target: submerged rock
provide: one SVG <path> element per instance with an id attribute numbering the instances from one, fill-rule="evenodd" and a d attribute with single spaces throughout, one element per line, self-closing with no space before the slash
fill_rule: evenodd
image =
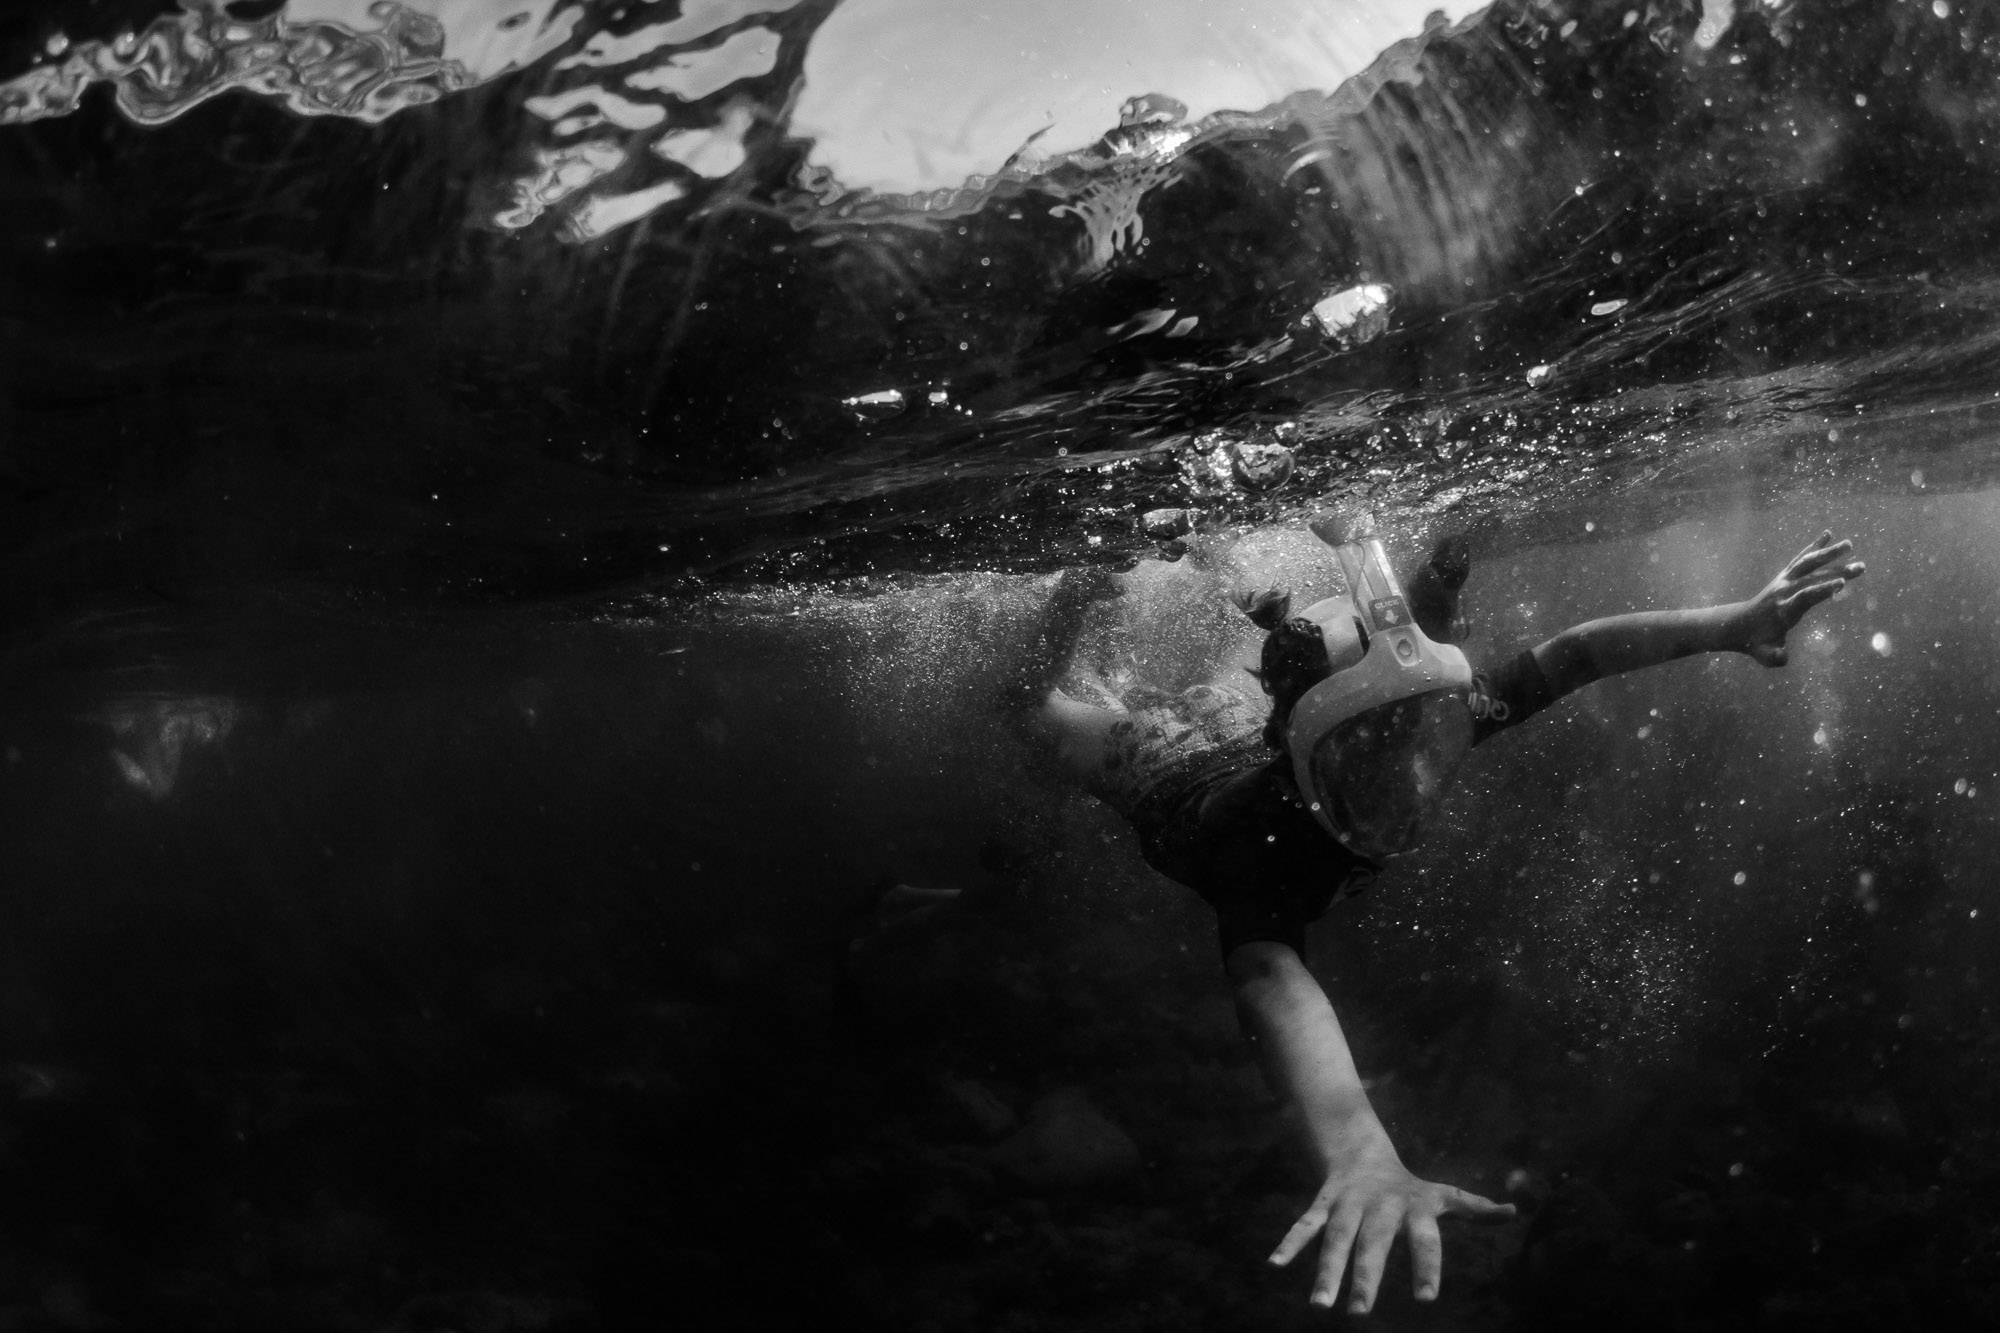
<path id="1" fill-rule="evenodd" d="M 1033 1103 L 1023 1128 L 991 1151 L 993 1164 L 1030 1189 L 1041 1191 L 1072 1189 L 1101 1184 L 1138 1172 L 1143 1163 L 1139 1146 L 1088 1099 L 1082 1089 L 1062 1088 L 1046 1094 Z"/>
<path id="2" fill-rule="evenodd" d="M 938 1083 L 945 1102 L 969 1128 L 989 1139 L 995 1139 L 1015 1129 L 1019 1123 L 1017 1115 L 995 1092 L 976 1080 L 945 1074 Z"/>

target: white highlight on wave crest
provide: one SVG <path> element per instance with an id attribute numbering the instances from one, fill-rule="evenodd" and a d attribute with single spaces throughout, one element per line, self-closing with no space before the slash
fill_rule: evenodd
<path id="1" fill-rule="evenodd" d="M 533 63 L 569 41 L 584 9 L 558 0 L 517 0 L 496 6 L 488 0 L 295 0 L 263 19 L 243 20 L 228 15 L 224 0 L 180 0 L 180 10 L 106 41 L 53 40 L 48 48 L 59 59 L 0 84 L 0 126 L 73 113 L 85 91 L 97 83 L 114 83 L 119 110 L 138 123 L 161 124 L 233 88 L 278 100 L 299 115 L 341 115 L 371 123 Z"/>
<path id="2" fill-rule="evenodd" d="M 624 130 L 642 130 L 657 127 L 667 119 L 667 108 L 654 104 L 640 103 L 593 85 L 527 99 L 523 108 L 541 118 L 555 121 L 558 135 L 573 134 L 608 123 Z M 592 110 L 580 115 L 570 114 L 585 106 Z"/>
<path id="3" fill-rule="evenodd" d="M 784 12 L 793 9 L 801 0 L 685 0 L 676 18 L 625 34 L 598 33 L 592 36 L 581 50 L 556 62 L 556 70 L 619 65 L 635 61 L 666 46 L 694 42 L 748 16 Z"/>
<path id="4" fill-rule="evenodd" d="M 582 192 L 625 165 L 630 153 L 614 141 L 598 139 L 562 147 L 535 150 L 535 170 L 515 181 L 508 206 L 493 217 L 495 225 L 515 231 L 533 224 L 554 206 Z M 651 144 L 654 154 L 704 178 L 723 178 L 738 169 L 748 157 L 743 139 L 755 119 L 751 105 L 739 101 L 726 108 L 719 123 L 713 127 L 676 131 L 662 135 Z M 592 194 L 574 205 L 562 231 L 566 240 L 593 240 L 686 197 L 690 191 L 682 181 L 670 180 L 618 194 Z M 578 89 L 557 98 L 535 99 L 529 106 L 540 114 L 553 115 L 590 101 L 593 90 Z M 563 136 L 602 122 L 582 115 L 557 122 L 556 132 Z M 658 110 L 659 115 L 631 128 L 645 128 L 665 120 L 665 109 L 629 105 L 640 111 Z"/>
<path id="5" fill-rule="evenodd" d="M 512 231 L 526 227 L 541 217 L 548 209 L 598 181 L 624 164 L 628 154 L 615 141 L 596 140 L 552 149 L 535 150 L 535 170 L 514 182 L 510 206 L 495 216 L 494 223 Z"/>
<path id="6" fill-rule="evenodd" d="M 586 200 L 572 212 L 565 226 L 565 237 L 572 240 L 591 240 L 636 221 L 686 196 L 688 190 L 679 181 L 667 180 L 646 188 L 615 195 L 597 195 Z"/>
<path id="7" fill-rule="evenodd" d="M 623 93 L 594 82 L 528 100 L 525 109 L 552 122 L 559 137 L 581 134 L 606 124 L 636 132 L 650 131 L 670 122 L 669 106 L 627 94 L 654 94 L 684 105 L 702 102 L 742 81 L 765 76 L 777 68 L 783 37 L 761 24 L 735 31 L 710 47 L 672 51 L 622 75 Z M 536 170 L 515 183 L 511 205 L 493 220 L 507 230 L 529 226 L 554 203 L 589 188 L 590 194 L 571 205 L 561 235 L 572 241 L 593 240 L 687 197 L 692 189 L 686 179 L 668 179 L 614 194 L 598 192 L 597 182 L 631 161 L 644 140 L 634 138 L 611 161 L 604 142 L 536 153 Z M 558 62 L 557 68 L 604 67 L 625 56 L 656 57 L 669 38 L 703 39 L 718 28 L 756 14 L 791 8 L 798 0 L 758 3 L 754 0 L 696 0 L 676 19 L 621 38 L 597 35 L 582 52 Z M 743 166 L 749 154 L 744 140 L 757 119 L 755 100 L 737 95 L 711 124 L 671 129 L 651 141 L 651 155 L 706 180 L 725 178 Z"/>
<path id="8" fill-rule="evenodd" d="M 239 90 L 277 101 L 298 115 L 345 117 L 371 123 L 534 64 L 581 39 L 580 26 L 613 7 L 580 0 L 293 0 L 261 19 L 231 17 L 223 0 L 179 0 L 179 9 L 106 41 L 78 41 L 59 35 L 46 44 L 47 62 L 0 85 L 0 126 L 69 114 L 96 83 L 112 83 L 120 111 L 139 124 L 160 125 L 225 92 Z M 783 38 L 766 26 L 747 26 L 697 50 L 684 49 L 748 19 L 795 9 L 801 0 L 685 0 L 675 18 L 622 35 L 598 32 L 554 67 L 559 70 L 625 65 L 622 74 L 607 70 L 599 82 L 527 98 L 523 109 L 550 125 L 558 144 L 528 149 L 528 167 L 506 188 L 507 201 L 488 220 L 506 231 L 523 229 L 561 208 L 565 239 L 590 240 L 689 196 L 692 177 L 717 180 L 738 170 L 748 157 L 744 139 L 757 120 L 754 101 L 738 96 L 717 115 L 669 129 L 677 106 L 698 103 L 740 82 L 775 70 Z M 633 169 L 642 160 L 674 172 L 676 179 L 650 181 Z"/>
<path id="9" fill-rule="evenodd" d="M 765 74 L 775 68 L 780 38 L 769 29 L 758 27 L 736 32 L 715 47 L 673 54 L 658 65 L 629 74 L 624 81 L 627 87 L 667 93 L 686 101 L 698 101 L 738 81 Z"/>
<path id="10" fill-rule="evenodd" d="M 748 103 L 739 101 L 726 108 L 719 123 L 712 128 L 677 131 L 661 136 L 652 146 L 656 154 L 706 178 L 723 178 L 742 166 L 748 156 L 743 141 L 754 120 L 753 107 Z"/>

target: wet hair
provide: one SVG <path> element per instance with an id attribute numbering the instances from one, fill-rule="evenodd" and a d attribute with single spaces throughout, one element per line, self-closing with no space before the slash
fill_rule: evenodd
<path id="1" fill-rule="evenodd" d="M 1264 742 L 1274 749 L 1281 749 L 1291 712 L 1301 697 L 1331 673 L 1331 663 L 1320 627 L 1308 619 L 1290 616 L 1290 593 L 1284 589 L 1238 593 L 1235 604 L 1266 633 L 1258 669 L 1251 671 L 1273 703 L 1263 731 Z"/>

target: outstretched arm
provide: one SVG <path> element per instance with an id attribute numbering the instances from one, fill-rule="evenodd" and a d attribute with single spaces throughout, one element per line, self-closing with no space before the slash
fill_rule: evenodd
<path id="1" fill-rule="evenodd" d="M 1513 1216 L 1514 1209 L 1450 1186 L 1418 1179 L 1404 1167 L 1367 1098 L 1337 1018 L 1322 989 L 1295 952 L 1287 945 L 1260 941 L 1237 946 L 1225 960 L 1244 1025 L 1274 1088 L 1300 1109 L 1309 1141 L 1326 1174 L 1315 1200 L 1271 1256 L 1272 1264 L 1286 1265 L 1322 1234 L 1318 1277 L 1311 1297 L 1313 1304 L 1331 1308 L 1352 1255 L 1348 1309 L 1361 1314 L 1371 1309 L 1391 1246 L 1398 1235 L 1406 1236 L 1411 1252 L 1416 1300 L 1434 1300 L 1441 1280 L 1442 1248 L 1437 1219 L 1446 1214 L 1495 1219 Z"/>
<path id="2" fill-rule="evenodd" d="M 1771 668 L 1787 662 L 1786 636 L 1809 609 L 1825 601 L 1866 570 L 1860 561 L 1839 562 L 1853 551 L 1851 540 L 1834 541 L 1830 530 L 1791 561 L 1761 592 L 1746 601 L 1703 608 L 1630 614 L 1595 620 L 1566 630 L 1532 650 L 1537 663 L 1555 694 L 1561 695 L 1600 678 L 1699 653 L 1730 651 L 1742 652 Z"/>

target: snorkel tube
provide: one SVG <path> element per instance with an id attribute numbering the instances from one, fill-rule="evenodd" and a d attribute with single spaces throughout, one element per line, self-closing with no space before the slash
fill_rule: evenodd
<path id="1" fill-rule="evenodd" d="M 1333 550 L 1347 581 L 1347 599 L 1329 598 L 1302 613 L 1323 627 L 1350 614 L 1362 632 L 1363 656 L 1359 662 L 1335 672 L 1309 690 L 1295 706 L 1285 732 L 1298 787 L 1318 822 L 1350 851 L 1376 859 L 1412 846 L 1470 743 L 1470 713 L 1463 705 L 1473 685 L 1470 666 L 1460 649 L 1432 641 L 1414 621 L 1403 589 L 1391 567 L 1371 517 L 1364 514 L 1315 521 L 1310 529 Z M 1427 695 L 1455 696 L 1456 708 L 1437 708 L 1434 718 L 1390 721 L 1385 727 L 1410 739 L 1407 773 L 1385 775 L 1406 782 L 1402 806 L 1394 792 L 1379 794 L 1386 807 L 1395 807 L 1394 827 L 1362 828 L 1353 808 L 1377 798 L 1364 791 L 1358 801 L 1344 798 L 1354 783 L 1369 783 L 1384 775 L 1374 763 L 1336 779 L 1343 737 L 1358 734 L 1349 724 L 1384 709 L 1379 718 L 1396 718 L 1395 705 Z M 1422 721 L 1438 722 L 1457 731 L 1432 745 L 1430 736 L 1414 734 Z M 1376 735 L 1377 745 L 1394 746 L 1394 736 Z"/>

